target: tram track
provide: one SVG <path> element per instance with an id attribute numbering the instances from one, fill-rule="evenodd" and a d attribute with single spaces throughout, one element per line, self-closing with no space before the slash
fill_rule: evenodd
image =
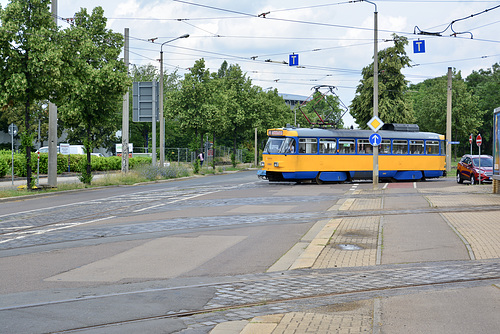
<path id="1" fill-rule="evenodd" d="M 115 200 L 124 196 L 122 195 L 117 196 L 108 199 L 96 200 L 49 208 L 31 210 L 18 213 L 0 215 L 0 236 L 10 235 L 16 233 L 25 232 L 40 228 L 44 228 L 61 224 L 69 224 L 84 221 L 107 218 L 113 216 L 140 214 L 147 209 L 191 199 L 222 190 L 213 190 L 200 192 L 193 189 L 181 192 L 177 191 L 160 198 L 141 200 L 131 200 L 130 197 L 136 194 L 130 194 L 125 208 L 122 202 Z M 50 220 L 51 222 L 47 223 L 27 225 L 31 220 Z M 61 210 L 65 213 L 72 210 L 76 210 L 70 218 L 62 218 Z M 94 210 L 98 212 L 87 214 L 79 214 L 83 210 Z M 22 226 L 17 230 L 15 226 L 9 227 L 4 225 L 18 223 Z M 114 200 L 120 205 L 109 205 L 109 203 Z M 103 202 L 106 203 L 106 208 L 99 207 Z M 56 212 L 50 211 L 51 210 L 56 210 Z M 3 229 L 8 231 L 1 231 Z"/>
<path id="2" fill-rule="evenodd" d="M 119 319 L 49 331 L 49 333 L 72 333 L 88 330 L 99 329 L 136 323 L 166 319 L 181 319 L 198 316 L 219 318 L 224 318 L 226 314 L 234 314 L 234 310 L 248 309 L 253 313 L 256 308 L 264 308 L 269 315 L 276 311 L 276 305 L 291 311 L 300 303 L 318 304 L 332 302 L 336 298 L 365 299 L 400 293 L 411 293 L 411 290 L 432 289 L 446 289 L 495 284 L 500 284 L 500 264 L 498 260 L 490 261 L 465 261 L 438 263 L 394 265 L 386 265 L 362 268 L 350 268 L 346 270 L 301 270 L 277 274 L 255 274 L 251 276 L 234 277 L 234 281 L 123 292 L 98 296 L 89 296 L 56 301 L 0 308 L 0 312 L 26 312 L 35 314 L 57 304 L 64 307 L 79 308 L 85 309 L 97 300 L 113 299 L 117 297 L 137 300 L 137 295 L 141 294 L 160 295 L 166 293 L 179 294 L 179 291 L 186 289 L 213 289 L 215 298 L 203 306 L 191 309 L 165 312 L 143 316 L 126 315 L 126 319 Z M 259 293 L 264 291 L 267 298 L 254 298 L 251 294 Z M 312 285 L 316 287 L 311 289 L 300 289 L 305 285 Z M 292 296 L 292 291 L 297 291 Z"/>
<path id="3" fill-rule="evenodd" d="M 124 227 L 122 232 L 118 231 L 107 233 L 106 228 L 102 228 L 94 234 L 83 233 L 64 240 L 51 241 L 49 237 L 30 243 L 11 244 L 17 239 L 23 239 L 53 232 L 59 232 L 96 222 L 122 217 L 129 217 L 143 214 L 145 209 L 166 206 L 174 202 L 184 201 L 207 194 L 207 193 L 169 200 L 154 200 L 128 205 L 126 213 L 122 207 L 120 211 L 114 207 L 87 215 L 62 219 L 58 218 L 53 222 L 50 215 L 45 218 L 52 221 L 45 224 L 26 226 L 26 219 L 19 222 L 22 228 L 10 227 L 4 227 L 4 231 L 0 232 L 0 249 L 17 249 L 34 246 L 45 246 L 68 241 L 72 242 L 80 240 L 102 239 L 108 237 L 127 235 L 133 232 Z M 290 215 L 296 223 L 302 223 L 306 221 L 325 219 L 357 217 L 384 216 L 398 216 L 425 214 L 460 213 L 474 212 L 478 210 L 493 211 L 500 211 L 500 205 L 482 206 L 433 207 L 414 209 L 390 210 L 385 209 L 355 210 L 337 210 L 317 213 L 303 212 L 295 212 Z M 263 214 L 257 216 L 248 215 L 232 216 L 225 216 L 224 224 L 218 223 L 218 228 L 222 229 L 251 224 L 280 224 L 285 218 L 285 213 Z M 186 218 L 181 220 L 177 219 L 170 220 L 179 224 L 172 224 L 168 221 L 151 223 L 151 232 L 169 232 L 179 231 L 181 225 L 183 230 L 190 230 L 194 228 L 212 228 L 214 224 L 208 224 L 206 219 L 201 222 L 195 218 Z M 146 233 L 142 231 L 136 233 Z M 146 224 L 142 226 L 147 228 Z M 351 198 L 347 196 L 343 198 Z"/>

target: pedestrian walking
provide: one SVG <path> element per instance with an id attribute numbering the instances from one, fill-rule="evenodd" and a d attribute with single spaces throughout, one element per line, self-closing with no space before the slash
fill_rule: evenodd
<path id="1" fill-rule="evenodd" d="M 204 154 L 205 153 L 201 152 L 198 157 L 200 161 L 200 167 L 204 166 L 203 165 L 204 159 Z"/>

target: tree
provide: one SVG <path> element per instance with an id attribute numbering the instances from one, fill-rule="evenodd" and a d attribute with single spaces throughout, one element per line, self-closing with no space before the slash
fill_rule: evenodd
<path id="1" fill-rule="evenodd" d="M 13 107 L 23 111 L 24 124 L 20 126 L 22 145 L 26 153 L 27 185 L 28 189 L 32 188 L 31 149 L 35 133 L 32 122 L 33 117 L 32 106 L 39 101 L 46 100 L 55 95 L 61 85 L 60 74 L 62 63 L 62 49 L 58 44 L 57 27 L 49 8 L 51 0 L 12 0 L 4 9 L 0 9 L 0 106 L 4 109 Z M 23 108 L 19 108 L 22 104 Z"/>
<path id="2" fill-rule="evenodd" d="M 446 133 L 447 88 L 447 75 L 440 77 L 426 80 L 416 85 L 412 85 L 410 88 L 413 101 L 416 119 L 421 131 L 428 131 L 442 134 Z M 482 123 L 483 112 L 478 109 L 478 98 L 472 95 L 461 76 L 460 73 L 453 73 L 452 90 L 452 138 L 448 140 L 460 141 L 463 149 L 467 148 L 469 134 L 476 132 Z"/>
<path id="3" fill-rule="evenodd" d="M 254 127 L 258 129 L 258 136 L 261 140 L 261 148 L 263 149 L 265 144 L 267 141 L 267 129 L 282 127 L 284 127 L 287 123 L 292 124 L 294 120 L 294 116 L 293 112 L 278 93 L 278 89 L 271 90 L 264 92 L 260 87 L 256 87 L 257 91 L 257 95 L 255 101 L 255 105 L 257 117 Z"/>
<path id="4" fill-rule="evenodd" d="M 340 106 L 340 100 L 337 95 L 323 93 L 317 89 L 313 95 L 311 100 L 304 105 L 297 108 L 298 117 L 297 118 L 299 124 L 317 123 L 321 124 L 322 122 L 333 124 L 335 128 L 343 128 L 344 125 L 342 119 L 343 111 Z"/>
<path id="5" fill-rule="evenodd" d="M 393 34 L 394 46 L 383 50 L 379 51 L 378 55 L 379 63 L 379 116 L 384 123 L 414 123 L 413 112 L 411 102 L 405 94 L 408 83 L 401 71 L 404 67 L 410 66 L 410 59 L 406 54 L 405 47 L 408 43 L 407 38 Z M 350 107 L 350 113 L 355 119 L 360 128 L 367 128 L 367 123 L 373 116 L 373 63 L 362 69 L 363 78 L 357 88 L 355 96 Z"/>
<path id="6" fill-rule="evenodd" d="M 467 86 L 478 101 L 478 108 L 482 114 L 482 125 L 476 130 L 482 135 L 483 141 L 482 152 L 492 152 L 493 148 L 492 138 L 493 132 L 493 109 L 500 107 L 500 64 L 496 62 L 490 69 L 474 71 L 466 78 L 466 82 Z"/>
<path id="7" fill-rule="evenodd" d="M 215 129 L 220 128 L 220 124 L 224 106 L 223 95 L 215 76 L 210 74 L 209 70 L 205 68 L 205 63 L 204 58 L 196 61 L 189 73 L 185 74 L 184 78 L 181 82 L 181 88 L 177 91 L 173 91 L 168 94 L 166 104 L 167 115 L 178 122 L 179 128 L 193 139 L 199 143 L 193 146 L 197 150 L 203 146 L 203 137 L 205 133 L 211 132 Z"/>
<path id="8" fill-rule="evenodd" d="M 110 136 L 119 128 L 123 95 L 131 84 L 125 64 L 118 59 L 123 45 L 123 36 L 106 29 L 106 23 L 107 19 L 103 16 L 104 12 L 101 7 L 95 7 L 90 16 L 85 9 L 81 9 L 75 16 L 74 24 L 64 32 L 66 44 L 65 60 L 70 66 L 73 72 L 67 79 L 66 84 L 70 89 L 69 96 L 60 107 L 60 117 L 68 127 L 73 128 L 73 133 L 80 133 L 87 155 L 86 173 L 82 173 L 82 179 L 86 184 L 91 184 L 91 153 L 94 147 L 102 143 L 103 139 Z"/>
<path id="9" fill-rule="evenodd" d="M 250 79 L 244 75 L 239 65 L 236 64 L 227 66 L 227 62 L 224 61 L 218 73 L 226 98 L 226 105 L 225 109 L 226 113 L 223 122 L 223 127 L 228 133 L 232 134 L 233 142 L 233 154 L 236 154 L 237 142 L 238 138 L 247 132 L 253 130 L 257 117 L 256 109 L 253 105 L 256 99 L 257 92 L 253 87 Z"/>

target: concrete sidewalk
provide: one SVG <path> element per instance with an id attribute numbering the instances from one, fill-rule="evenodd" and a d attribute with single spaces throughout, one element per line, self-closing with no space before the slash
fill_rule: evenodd
<path id="1" fill-rule="evenodd" d="M 373 266 L 391 264 L 500 259 L 500 215 L 498 209 L 500 197 L 493 194 L 491 185 L 474 186 L 458 185 L 443 187 L 437 182 L 435 187 L 430 183 L 398 183 L 382 185 L 383 189 L 375 190 L 353 184 L 346 197 L 333 204 L 329 211 L 360 213 L 366 213 L 362 215 L 320 221 L 286 254 L 267 271 L 284 271 L 305 268 L 313 269 Z M 500 285 L 486 285 L 433 289 L 365 300 L 310 309 L 299 312 L 262 316 L 247 320 L 221 323 L 212 330 L 211 334 L 256 334 L 347 333 L 498 333 L 500 326 Z M 427 212 L 415 214 L 407 210 L 428 209 Z M 460 208 L 473 206 L 478 209 L 459 210 Z"/>

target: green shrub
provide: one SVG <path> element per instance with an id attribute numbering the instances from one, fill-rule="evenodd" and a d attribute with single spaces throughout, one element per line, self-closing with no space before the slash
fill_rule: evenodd
<path id="1" fill-rule="evenodd" d="M 26 157 L 22 154 L 18 153 L 14 153 L 14 174 L 17 176 L 22 177 L 26 177 L 27 175 L 26 161 Z"/>
<path id="2" fill-rule="evenodd" d="M 57 174 L 61 174 L 68 171 L 68 156 L 60 154 L 58 154 L 57 157 Z M 48 153 L 47 156 L 48 158 Z"/>
<path id="3" fill-rule="evenodd" d="M 193 172 L 196 174 L 198 174 L 200 170 L 200 159 L 197 158 L 193 164 Z"/>
<path id="4" fill-rule="evenodd" d="M 133 157 L 129 159 L 129 168 L 132 169 L 138 168 L 142 166 L 142 165 L 151 164 L 152 164 L 152 158 L 150 157 Z M 121 169 L 121 159 L 120 162 L 120 168 L 118 169 Z"/>
<path id="5" fill-rule="evenodd" d="M 57 154 L 57 173 L 61 174 L 68 171 L 68 161 L 69 163 L 69 171 L 71 172 L 82 173 L 86 165 L 87 156 L 74 154 L 72 155 L 67 155 Z M 106 171 L 121 170 L 121 157 L 116 156 L 104 157 L 91 156 L 91 167 L 92 171 Z M 26 156 L 22 153 L 14 153 L 14 174 L 19 177 L 24 177 L 27 175 L 26 164 Z M 129 159 L 129 164 L 131 169 L 144 164 L 151 164 L 151 157 L 135 157 Z M 40 174 L 48 174 L 48 153 L 40 153 L 39 170 Z M 11 150 L 2 150 L 0 153 L 0 161 L 7 163 L 7 173 L 10 169 L 11 161 Z M 31 165 L 32 173 L 37 173 L 38 154 L 32 151 L 31 160 Z M 0 178 L 5 165 L 0 162 Z"/>
<path id="6" fill-rule="evenodd" d="M 0 155 L 0 177 L 4 177 L 10 170 L 10 168 L 11 158 L 6 155 Z"/>
<path id="7" fill-rule="evenodd" d="M 88 164 L 87 159 L 80 159 L 78 162 L 78 166 L 77 168 L 79 169 L 81 174 L 80 175 L 78 178 L 82 183 L 89 184 L 91 183 L 93 178 L 92 171 L 92 166 L 90 172 L 87 172 L 87 166 Z"/>
<path id="8" fill-rule="evenodd" d="M 249 150 L 245 149 L 244 151 L 243 149 L 243 162 L 246 163 L 250 163 L 254 162 L 254 159 L 255 155 L 253 150 Z"/>
<path id="9" fill-rule="evenodd" d="M 72 154 L 74 155 L 69 155 L 70 159 L 70 171 L 73 172 L 81 173 L 85 170 L 86 170 L 87 159 L 86 155 L 82 155 Z"/>

